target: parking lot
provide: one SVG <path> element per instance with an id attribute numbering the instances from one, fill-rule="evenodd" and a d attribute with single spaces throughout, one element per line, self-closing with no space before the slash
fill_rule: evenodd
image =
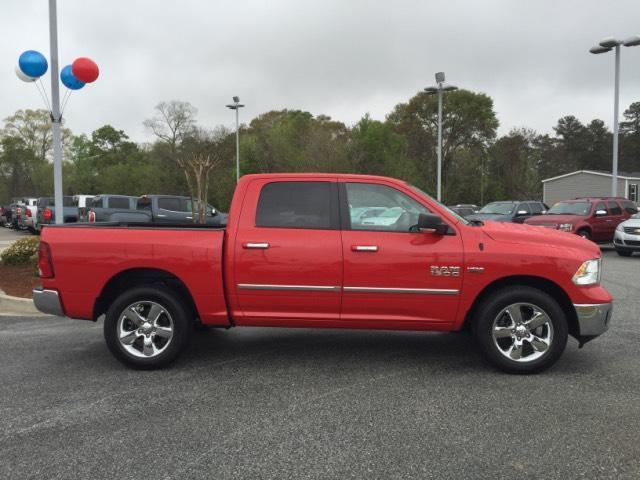
<path id="1" fill-rule="evenodd" d="M 102 325 L 53 317 L 0 317 L 0 478 L 217 478 L 563 478 L 596 478 L 637 479 L 640 475 L 640 333 L 638 276 L 640 256 L 622 259 L 612 251 L 604 251 L 604 282 L 616 299 L 614 320 L 608 333 L 579 350 L 573 339 L 558 364 L 544 374 L 526 377 L 506 375 L 491 369 L 482 361 L 467 334 L 436 334 L 391 332 L 243 329 L 197 333 L 188 352 L 170 370 L 141 373 L 124 368 L 109 354 L 102 338 Z"/>

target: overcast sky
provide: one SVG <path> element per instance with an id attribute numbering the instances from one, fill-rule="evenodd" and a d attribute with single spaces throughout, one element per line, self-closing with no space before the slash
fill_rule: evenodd
<path id="1" fill-rule="evenodd" d="M 243 122 L 271 109 L 303 109 L 352 124 L 367 112 L 381 120 L 391 109 L 434 81 L 434 71 L 446 71 L 447 81 L 468 90 L 483 92 L 493 97 L 502 134 L 521 125 L 550 133 L 558 118 L 572 113 L 585 122 L 598 117 L 612 124 L 614 55 L 589 55 L 588 49 L 604 37 L 640 34 L 640 1 L 540 0 L 394 1 L 325 0 L 201 1 L 116 0 L 58 0 L 60 68 L 79 56 L 89 56 L 97 62 L 101 71 L 98 81 L 73 94 L 65 113 L 66 123 L 75 133 L 91 131 L 107 123 L 126 131 L 135 141 L 151 139 L 142 124 L 159 101 L 175 99 L 188 101 L 198 108 L 198 121 L 205 126 L 233 125 L 234 117 L 224 106 L 236 94 L 247 107 L 240 112 Z M 48 0 L 3 0 L 0 12 L 0 114 L 2 119 L 21 108 L 38 108 L 43 105 L 35 87 L 17 80 L 14 70 L 20 52 L 32 48 L 49 56 Z M 640 101 L 640 47 L 622 48 L 621 113 L 632 101 Z M 49 73 L 42 79 L 50 89 Z"/>

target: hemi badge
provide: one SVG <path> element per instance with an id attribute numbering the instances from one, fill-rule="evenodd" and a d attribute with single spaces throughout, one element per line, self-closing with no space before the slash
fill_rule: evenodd
<path id="1" fill-rule="evenodd" d="M 483 273 L 485 269 L 484 267 L 474 266 L 470 266 L 466 268 L 469 273 Z"/>

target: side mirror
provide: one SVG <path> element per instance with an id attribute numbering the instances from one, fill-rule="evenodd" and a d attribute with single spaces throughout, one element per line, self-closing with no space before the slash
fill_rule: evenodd
<path id="1" fill-rule="evenodd" d="M 607 215 L 607 214 L 606 210 L 599 209 L 601 210 L 596 210 L 595 215 L 596 216 L 603 216 Z"/>
<path id="2" fill-rule="evenodd" d="M 423 214 L 419 214 L 418 220 L 418 224 L 416 226 L 418 231 L 424 231 L 422 230 L 431 231 L 440 235 L 445 235 L 448 231 L 448 225 L 444 224 L 441 217 L 437 215 L 426 213 L 428 214 L 421 213 Z"/>

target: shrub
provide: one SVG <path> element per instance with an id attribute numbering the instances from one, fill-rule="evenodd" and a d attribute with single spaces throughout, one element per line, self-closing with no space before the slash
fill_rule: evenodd
<path id="1" fill-rule="evenodd" d="M 37 255 L 39 244 L 39 237 L 27 237 L 18 240 L 0 254 L 0 263 L 3 265 L 22 265 L 37 264 Z"/>

